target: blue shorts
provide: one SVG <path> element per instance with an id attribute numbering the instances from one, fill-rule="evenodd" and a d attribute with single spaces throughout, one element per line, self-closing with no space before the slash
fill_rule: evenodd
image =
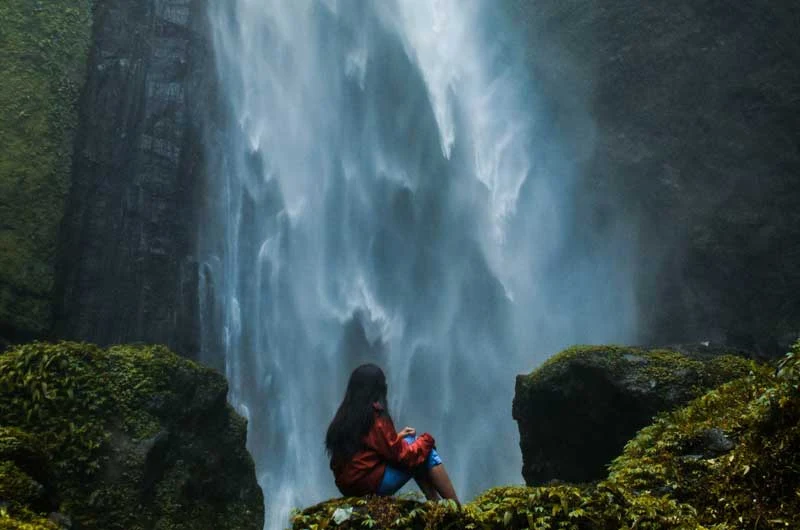
<path id="1" fill-rule="evenodd" d="M 414 475 L 407 470 L 394 467 L 387 465 L 382 481 L 377 492 L 378 495 L 391 495 L 395 493 L 407 483 Z M 442 460 L 435 449 L 431 449 L 427 459 L 420 467 L 424 466 L 425 468 L 429 469 L 442 464 Z M 404 438 L 405 443 L 410 444 L 417 438 L 409 435 Z"/>

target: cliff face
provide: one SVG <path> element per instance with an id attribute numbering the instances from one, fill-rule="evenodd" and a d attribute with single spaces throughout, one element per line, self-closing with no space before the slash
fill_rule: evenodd
<path id="1" fill-rule="evenodd" d="M 72 187 L 63 227 L 55 335 L 106 344 L 130 341 L 145 341 L 165 344 L 187 356 L 197 351 L 196 306 L 196 265 L 193 257 L 195 189 L 204 166 L 200 123 L 214 75 L 208 47 L 204 0 L 103 0 L 95 6 L 94 29 L 85 90 L 80 103 L 80 127 L 76 145 Z"/>
<path id="2" fill-rule="evenodd" d="M 709 339 L 767 353 L 780 352 L 800 331 L 800 302 L 790 294 L 800 291 L 800 150 L 800 41 L 793 37 L 800 15 L 795 2 L 762 0 L 734 6 L 727 2 L 651 2 L 578 0 L 574 2 L 503 0 L 527 39 L 529 69 L 538 92 L 544 96 L 552 132 L 581 163 L 586 177 L 576 196 L 577 224 L 588 244 L 598 244 L 621 227 L 635 243 L 634 259 L 641 273 L 635 279 L 641 303 L 641 342 L 691 342 Z M 195 212 L 204 169 L 201 124 L 213 101 L 214 79 L 203 0 L 103 0 L 79 2 L 9 0 L 0 7 L 3 29 L 0 39 L 0 109 L 0 343 L 49 334 L 106 343 L 138 340 L 164 343 L 185 354 L 197 352 L 197 267 L 193 257 Z M 85 81 L 73 161 L 70 156 L 76 123 L 75 99 Z M 60 244 L 56 234 L 70 189 Z M 54 283 L 56 322 L 52 324 Z M 84 75 L 89 44 L 88 76 Z"/>
<path id="3" fill-rule="evenodd" d="M 27 0 L 4 0 L 0 6 L 0 79 L 0 231 L 0 350 L 6 341 L 14 341 L 45 333 L 51 325 L 52 301 L 55 272 L 54 268 L 58 229 L 69 187 L 69 171 L 73 140 L 77 119 L 76 104 L 83 80 L 91 26 L 91 2 L 87 0 L 45 0 L 34 3 Z"/>
<path id="4" fill-rule="evenodd" d="M 636 279 L 641 307 L 642 341 L 659 343 L 715 340 L 771 354 L 785 351 L 800 329 L 800 304 L 792 294 L 800 290 L 800 188 L 797 178 L 800 170 L 800 44 L 794 32 L 800 20 L 796 2 L 759 0 L 735 5 L 718 0 L 699 2 L 691 0 L 643 2 L 620 0 L 614 2 L 542 0 L 534 5 L 524 0 L 504 0 L 511 16 L 520 23 L 527 39 L 531 77 L 551 104 L 547 118 L 570 152 L 582 162 L 585 186 L 578 195 L 579 224 L 599 242 L 618 225 L 637 244 L 634 257 L 641 273 Z"/>

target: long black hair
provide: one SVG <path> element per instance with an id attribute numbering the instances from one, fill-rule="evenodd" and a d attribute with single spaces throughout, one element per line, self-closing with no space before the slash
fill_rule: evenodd
<path id="1" fill-rule="evenodd" d="M 351 458 L 361 447 L 361 440 L 369 431 L 372 427 L 375 419 L 375 412 L 374 403 L 379 403 L 383 408 L 382 414 L 388 415 L 388 409 L 386 401 L 387 388 L 385 376 L 381 368 L 373 364 L 363 364 L 352 372 L 347 387 L 344 398 L 328 428 L 325 440 L 326 449 L 332 460 L 342 461 Z"/>

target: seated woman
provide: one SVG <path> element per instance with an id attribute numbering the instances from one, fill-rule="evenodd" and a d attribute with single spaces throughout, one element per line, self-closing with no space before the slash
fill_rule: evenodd
<path id="1" fill-rule="evenodd" d="M 383 371 L 375 364 L 365 364 L 354 370 L 350 377 L 344 398 L 328 428 L 325 442 L 337 486 L 344 496 L 360 496 L 369 494 L 392 495 L 413 477 L 428 500 L 439 500 L 439 496 L 459 502 L 450 479 L 441 460 L 434 447 L 434 439 L 430 434 L 424 433 L 417 437 L 414 428 L 406 427 L 397 433 L 387 408 L 387 386 Z"/>

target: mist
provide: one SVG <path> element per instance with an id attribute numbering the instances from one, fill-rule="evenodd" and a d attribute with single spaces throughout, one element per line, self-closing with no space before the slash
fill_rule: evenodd
<path id="1" fill-rule="evenodd" d="M 432 433 L 462 499 L 467 499 L 492 485 L 522 483 L 517 431 L 510 412 L 516 373 L 528 372 L 563 347 L 577 343 L 631 342 L 637 332 L 630 228 L 613 221 L 602 230 L 588 224 L 580 206 L 581 162 L 595 150 L 593 124 L 588 114 L 576 118 L 577 130 L 560 131 L 536 78 L 526 66 L 525 54 L 536 53 L 496 2 L 487 1 L 230 0 L 209 8 L 225 126 L 209 132 L 207 149 L 212 165 L 200 240 L 203 353 L 209 360 L 223 352 L 231 402 L 249 421 L 249 445 L 266 498 L 268 529 L 284 528 L 289 510 L 337 495 L 323 445 L 324 433 L 341 399 L 350 371 L 364 361 L 382 365 L 389 381 L 389 406 L 396 423 Z"/>

